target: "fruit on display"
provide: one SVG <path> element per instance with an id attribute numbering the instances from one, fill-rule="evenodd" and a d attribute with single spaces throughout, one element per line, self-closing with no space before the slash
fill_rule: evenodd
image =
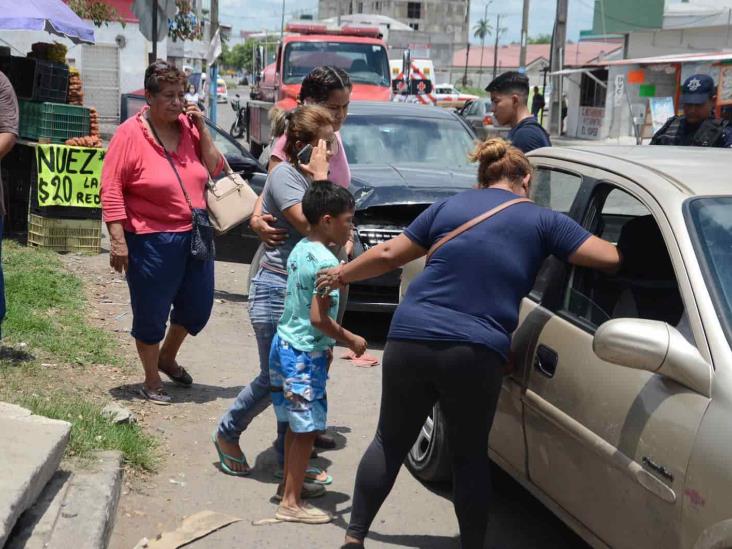
<path id="1" fill-rule="evenodd" d="M 66 146 L 67 145 L 79 147 L 102 148 L 103 144 L 100 136 L 96 135 L 91 135 L 89 136 L 77 137 L 71 138 L 65 141 Z"/>
<path id="2" fill-rule="evenodd" d="M 69 70 L 69 79 L 67 103 L 74 105 L 83 105 L 84 96 L 82 83 L 78 69 L 72 66 Z"/>
<path id="3" fill-rule="evenodd" d="M 99 116 L 98 111 L 93 107 L 89 107 L 90 115 L 90 135 L 95 136 L 100 136 Z"/>

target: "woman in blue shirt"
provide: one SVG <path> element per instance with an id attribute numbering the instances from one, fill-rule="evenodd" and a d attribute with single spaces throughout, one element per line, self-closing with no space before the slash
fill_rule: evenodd
<path id="1" fill-rule="evenodd" d="M 430 410 L 438 401 L 445 418 L 453 468 L 454 505 L 459 524 L 463 548 L 482 548 L 485 539 L 490 487 L 487 445 L 510 343 L 510 335 L 517 326 L 520 301 L 530 292 L 540 266 L 549 254 L 578 265 L 612 271 L 618 269 L 621 259 L 615 246 L 590 234 L 569 217 L 527 201 L 515 204 L 445 243 L 429 258 L 423 272 L 414 280 L 394 316 L 383 358 L 383 383 L 380 416 L 376 435 L 363 457 L 357 473 L 351 520 L 346 536 L 346 547 L 361 547 L 373 519 L 391 489 L 402 464 Z M 477 188 L 435 203 L 423 213 L 400 236 L 371 249 L 351 263 L 320 273 L 319 287 L 341 287 L 349 283 L 377 276 L 425 255 L 430 248 L 446 234 L 474 218 L 506 202 L 530 195 L 532 168 L 522 152 L 501 139 L 493 139 L 478 145 L 471 158 L 479 163 Z"/>

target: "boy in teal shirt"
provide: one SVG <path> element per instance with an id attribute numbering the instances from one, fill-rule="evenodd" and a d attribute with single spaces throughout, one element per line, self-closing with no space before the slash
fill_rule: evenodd
<path id="1" fill-rule="evenodd" d="M 339 298 L 338 290 L 320 294 L 316 289 L 316 276 L 319 271 L 337 266 L 339 261 L 327 247 L 334 244 L 342 247 L 350 238 L 355 205 L 353 196 L 346 190 L 326 180 L 312 183 L 302 199 L 302 210 L 310 226 L 310 234 L 298 243 L 288 257 L 288 279 L 284 310 L 270 352 L 270 380 L 273 403 L 278 421 L 290 423 L 285 442 L 285 456 L 283 496 L 275 516 L 282 521 L 316 524 L 328 523 L 333 519 L 329 514 L 301 501 L 301 492 L 309 459 L 317 433 L 326 429 L 327 402 L 325 397 L 328 365 L 336 341 L 345 343 L 358 357 L 366 351 L 365 339 L 346 330 L 336 322 Z"/>

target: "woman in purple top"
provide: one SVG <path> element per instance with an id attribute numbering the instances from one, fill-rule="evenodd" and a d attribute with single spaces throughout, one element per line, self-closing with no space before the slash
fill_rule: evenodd
<path id="1" fill-rule="evenodd" d="M 403 462 L 435 402 L 439 402 L 445 417 L 453 470 L 454 505 L 459 524 L 463 549 L 482 549 L 487 528 L 490 487 L 487 444 L 512 333 L 516 329 L 520 302 L 530 291 L 542 262 L 550 254 L 574 264 L 613 271 L 619 267 L 620 257 L 615 246 L 592 235 L 567 216 L 528 202 L 515 204 L 443 244 L 428 261 L 423 272 L 413 281 L 393 318 L 383 358 L 381 407 L 377 432 L 359 465 L 345 547 L 361 547 L 373 520 L 392 487 Z M 506 202 L 530 195 L 532 167 L 523 153 L 500 138 L 479 144 L 471 157 L 480 162 L 477 187 L 436 203 L 420 215 L 400 236 L 372 248 L 351 263 L 320 273 L 318 287 L 341 287 L 349 283 L 377 276 L 426 255 L 429 249 L 445 235 L 474 218 Z"/>

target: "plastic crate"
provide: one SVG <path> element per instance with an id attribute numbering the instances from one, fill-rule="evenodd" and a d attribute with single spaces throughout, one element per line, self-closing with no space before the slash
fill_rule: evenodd
<path id="1" fill-rule="evenodd" d="M 85 107 L 55 103 L 19 100 L 20 114 L 20 135 L 24 138 L 34 140 L 47 139 L 54 143 L 62 144 L 69 138 L 90 135 L 90 110 Z"/>
<path id="2" fill-rule="evenodd" d="M 53 250 L 59 252 L 68 252 L 92 255 L 99 254 L 101 250 L 101 240 L 102 228 L 100 220 L 75 220 L 50 218 L 29 214 L 28 223 L 28 245 Z"/>
<path id="3" fill-rule="evenodd" d="M 25 57 L 11 57 L 7 76 L 13 85 L 17 98 L 38 101 L 56 102 L 65 103 L 67 99 L 69 72 L 68 66 L 50 61 Z"/>

